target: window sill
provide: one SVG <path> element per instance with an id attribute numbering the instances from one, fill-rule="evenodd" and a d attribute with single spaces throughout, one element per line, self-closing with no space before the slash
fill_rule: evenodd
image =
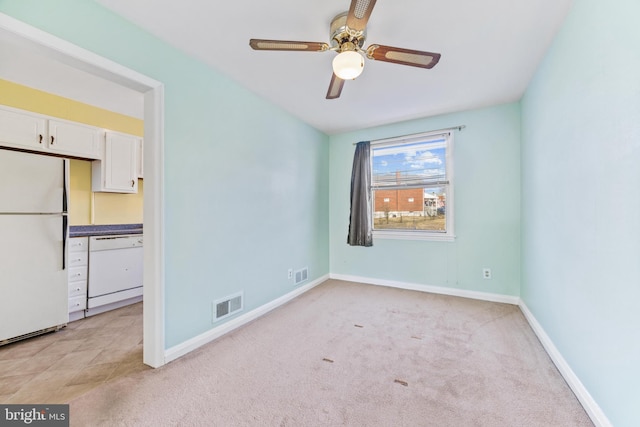
<path id="1" fill-rule="evenodd" d="M 442 233 L 437 233 L 418 231 L 401 231 L 379 230 L 374 230 L 373 235 L 374 239 L 377 238 L 384 239 L 407 240 L 441 241 L 454 242 L 456 237 L 453 235 Z"/>

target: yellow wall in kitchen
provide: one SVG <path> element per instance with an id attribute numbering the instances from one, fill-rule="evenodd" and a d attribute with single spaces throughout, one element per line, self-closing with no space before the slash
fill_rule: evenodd
<path id="1" fill-rule="evenodd" d="M 0 104 L 33 112 L 143 137 L 143 124 L 142 120 L 103 109 L 5 80 L 0 79 Z M 71 225 L 108 224 L 143 223 L 143 180 L 138 180 L 138 194 L 102 193 L 92 193 L 91 188 L 91 161 L 70 160 L 70 191 L 69 216 Z"/>
<path id="2" fill-rule="evenodd" d="M 95 198 L 94 207 L 95 215 L 94 224 L 115 224 L 138 223 L 143 223 L 142 212 L 143 214 L 143 179 L 138 179 L 138 193 L 134 194 L 106 193 L 93 193 Z"/>
<path id="3" fill-rule="evenodd" d="M 92 200 L 91 181 L 91 161 L 77 160 L 70 160 L 70 182 L 69 186 L 70 190 L 69 199 L 69 217 L 71 225 L 87 225 L 91 224 L 91 204 Z"/>
<path id="4" fill-rule="evenodd" d="M 121 132 L 139 136 L 143 136 L 143 121 L 139 119 L 114 112 L 45 92 L 5 80 L 0 79 L 0 104 L 42 114 Z"/>
<path id="5" fill-rule="evenodd" d="M 130 194 L 98 192 L 94 193 L 91 190 L 91 161 L 72 159 L 70 165 L 70 193 L 69 216 L 71 225 L 106 224 L 118 224 L 143 223 L 143 179 L 138 179 L 138 193 Z M 93 205 L 94 219 L 91 217 Z"/>

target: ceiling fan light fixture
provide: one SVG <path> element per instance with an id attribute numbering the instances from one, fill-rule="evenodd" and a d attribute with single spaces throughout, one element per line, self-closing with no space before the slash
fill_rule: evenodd
<path id="1" fill-rule="evenodd" d="M 358 77 L 362 73 L 364 66 L 364 57 L 359 53 L 352 50 L 346 50 L 338 54 L 334 59 L 332 63 L 333 70 L 336 76 L 344 80 L 352 80 Z"/>
<path id="2" fill-rule="evenodd" d="M 366 37 L 366 26 L 377 0 L 350 0 L 349 10 L 335 16 L 330 22 L 330 43 L 297 41 L 258 39 L 250 39 L 249 44 L 254 50 L 293 51 L 316 51 L 320 52 L 331 51 L 337 53 L 332 63 L 333 72 L 326 99 L 335 99 L 339 97 L 346 80 L 354 80 L 363 72 L 365 56 L 370 60 L 374 60 L 427 69 L 431 69 L 439 62 L 441 55 L 438 53 L 373 44 L 369 44 L 368 48 L 364 49 Z"/>

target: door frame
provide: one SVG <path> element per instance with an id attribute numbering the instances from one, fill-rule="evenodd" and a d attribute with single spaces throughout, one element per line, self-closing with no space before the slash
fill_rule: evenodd
<path id="1" fill-rule="evenodd" d="M 145 186 L 143 206 L 144 237 L 143 334 L 143 363 L 155 368 L 165 364 L 164 291 L 165 274 L 164 265 L 164 84 L 158 81 L 18 20 L 0 12 L 0 31 L 21 45 L 35 50 L 42 55 L 134 90 L 144 95 L 144 159 Z"/>

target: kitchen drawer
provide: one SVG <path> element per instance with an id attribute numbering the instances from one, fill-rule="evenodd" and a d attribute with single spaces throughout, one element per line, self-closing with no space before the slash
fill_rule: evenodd
<path id="1" fill-rule="evenodd" d="M 69 313 L 86 309 L 86 302 L 87 304 L 86 296 L 82 295 L 82 296 L 73 297 L 68 300 Z"/>
<path id="2" fill-rule="evenodd" d="M 70 268 L 68 270 L 68 281 L 71 282 L 82 281 L 86 281 L 87 279 L 87 267 L 85 266 L 80 266 L 82 267 L 78 267 Z"/>
<path id="3" fill-rule="evenodd" d="M 68 284 L 68 294 L 69 298 L 75 297 L 78 296 L 85 296 L 86 298 L 87 288 L 87 282 L 85 281 L 75 281 L 77 282 L 72 282 Z"/>
<path id="4" fill-rule="evenodd" d="M 80 252 L 87 251 L 88 249 L 88 237 L 74 237 L 69 239 L 69 251 L 70 253 L 75 252 Z"/>
<path id="5" fill-rule="evenodd" d="M 69 268 L 72 268 L 82 266 L 87 266 L 88 257 L 88 253 L 86 250 L 82 252 L 70 252 L 69 255 L 69 260 L 68 264 Z"/>

